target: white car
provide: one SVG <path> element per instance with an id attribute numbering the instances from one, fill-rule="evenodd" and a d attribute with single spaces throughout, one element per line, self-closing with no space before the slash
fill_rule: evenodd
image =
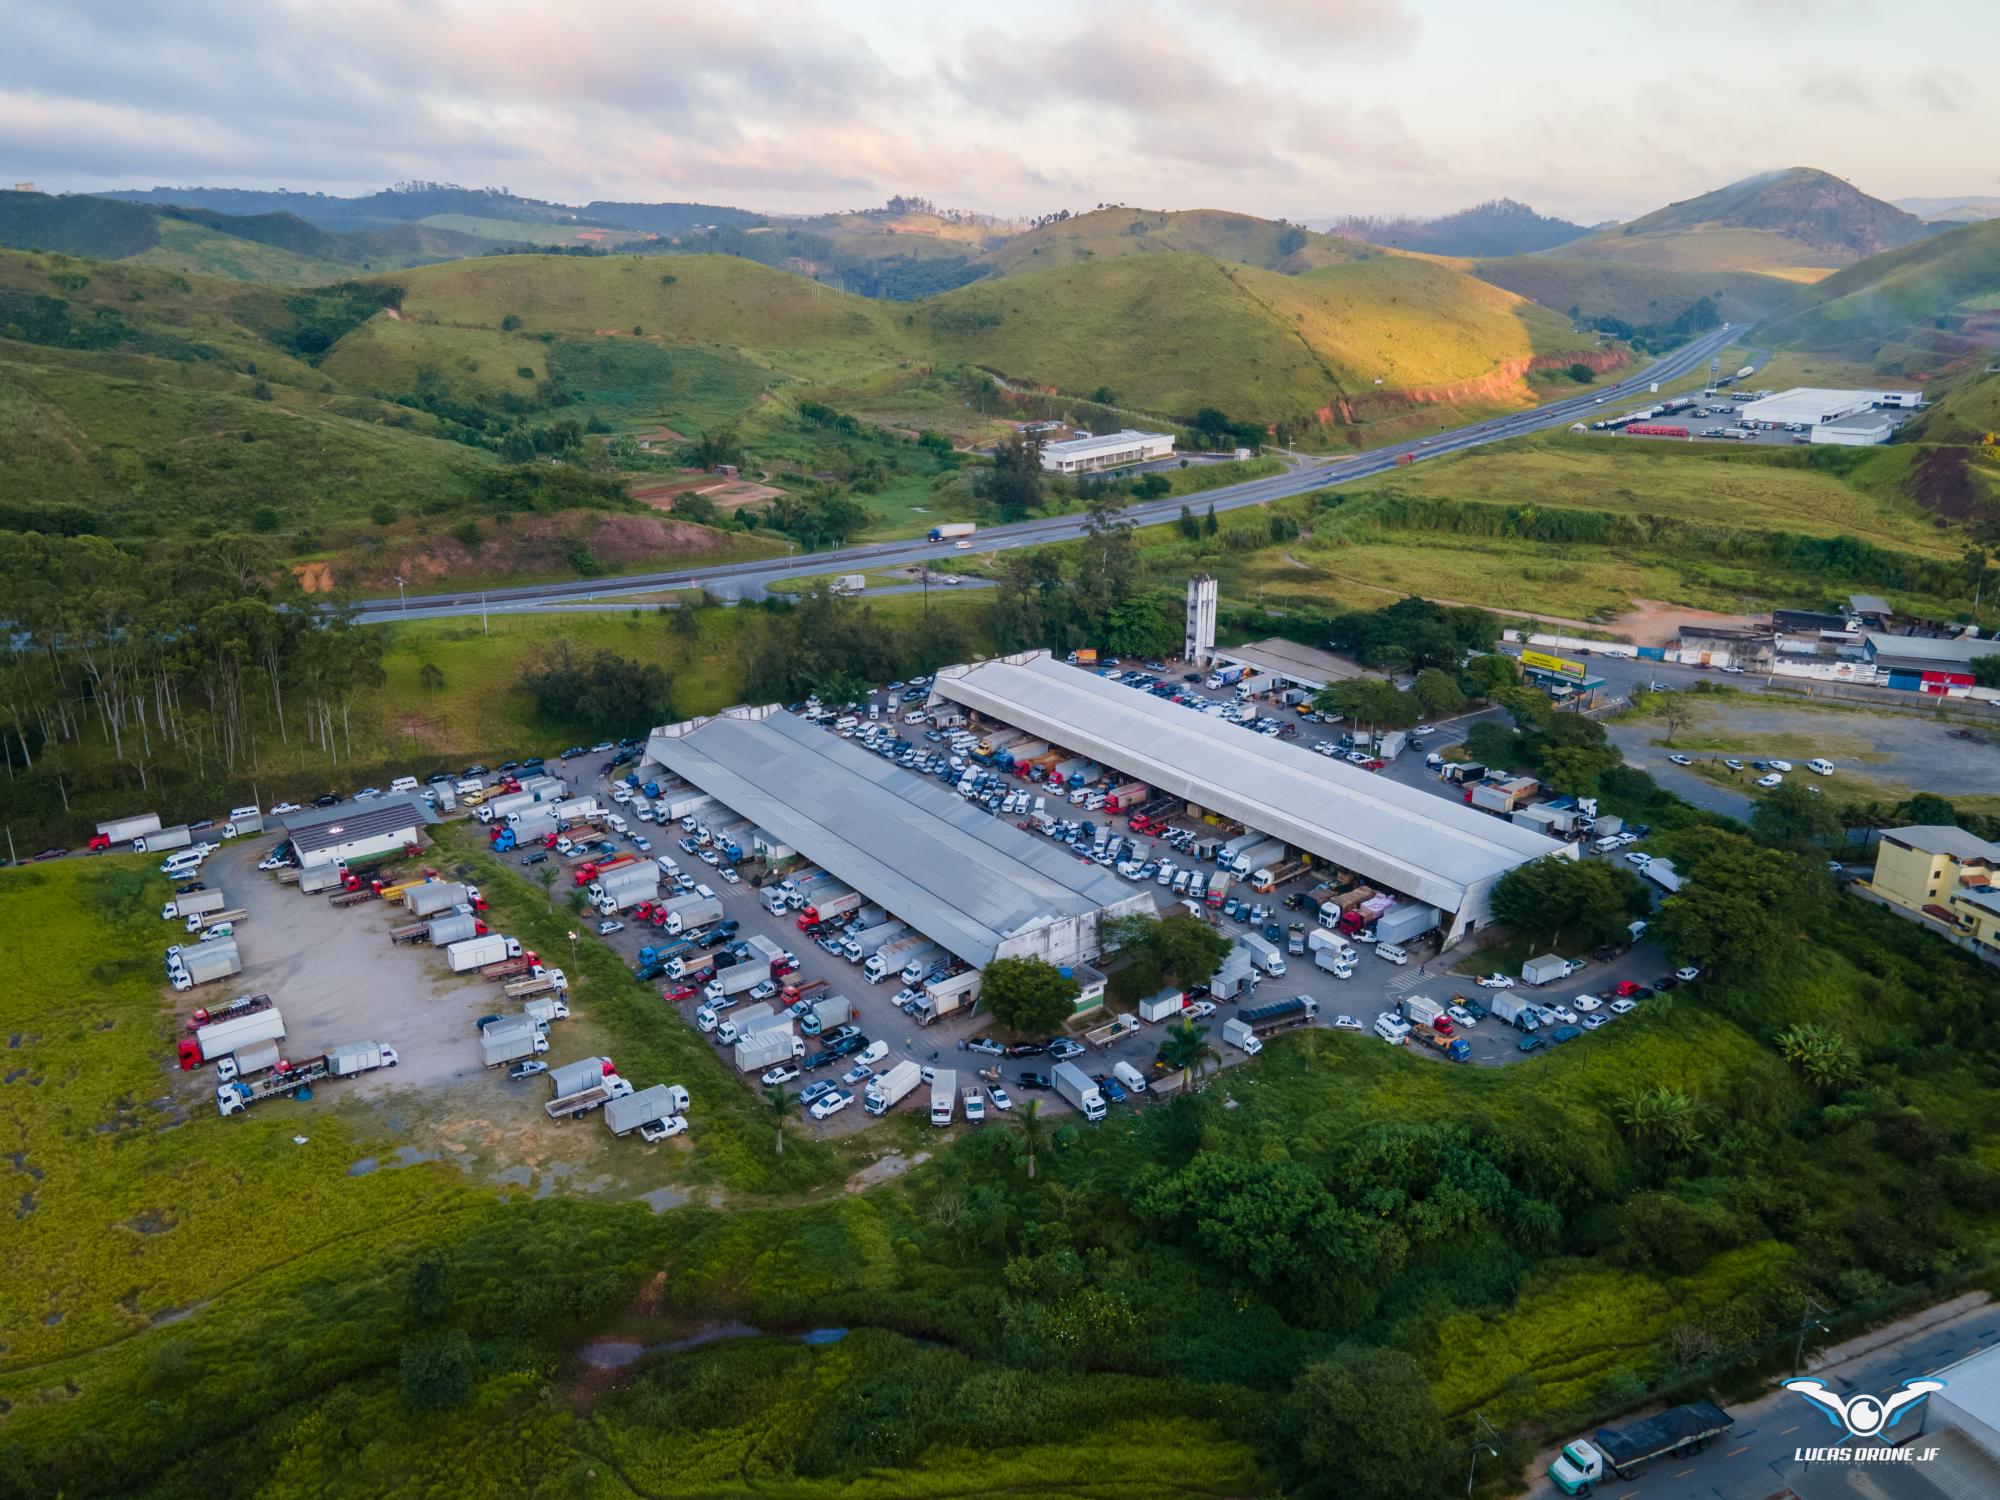
<path id="1" fill-rule="evenodd" d="M 1213 1001 L 1204 999 L 1191 1002 L 1185 1007 L 1185 1016 L 1189 1019 L 1205 1019 L 1216 1015 L 1218 1007 Z"/>
<path id="2" fill-rule="evenodd" d="M 1675 977 L 1678 981 L 1685 983 L 1696 981 L 1700 978 L 1701 971 L 1698 967 L 1690 965 L 1676 970 Z"/>
<path id="3" fill-rule="evenodd" d="M 621 921 L 613 919 L 608 919 L 598 922 L 597 931 L 599 936 L 606 936 L 624 930 L 625 924 Z"/>
<path id="4" fill-rule="evenodd" d="M 1613 836 L 1618 842 L 1619 847 L 1625 847 L 1637 842 L 1639 835 L 1628 832 L 1621 832 Z"/>
<path id="5" fill-rule="evenodd" d="M 648 1143 L 655 1143 L 686 1132 L 689 1126 L 684 1116 L 670 1115 L 660 1120 L 643 1124 L 638 1128 L 642 1140 Z"/>
<path id="6" fill-rule="evenodd" d="M 1756 779 L 1754 785 L 1760 788 L 1770 789 L 1779 786 L 1783 781 L 1783 776 L 1775 772 L 1770 772 Z"/>
<path id="7" fill-rule="evenodd" d="M 712 866 L 719 866 L 719 857 L 714 849 L 709 848 L 699 850 L 699 857 L 701 861 Z"/>
<path id="8" fill-rule="evenodd" d="M 920 987 L 911 986 L 901 989 L 894 998 L 893 1004 L 900 1008 L 923 998 L 924 991 Z"/>
<path id="9" fill-rule="evenodd" d="M 1693 764 L 1692 757 L 1680 752 L 1675 752 L 1670 754 L 1668 758 L 1671 763 L 1681 766 L 1689 766 Z"/>
<path id="10" fill-rule="evenodd" d="M 778 986 L 773 980 L 765 979 L 749 990 L 749 999 L 754 1002 L 767 999 L 778 992 Z"/>
<path id="11" fill-rule="evenodd" d="M 1627 862 L 1642 869 L 1651 863 L 1653 857 L 1648 854 L 1638 851 L 1628 851 L 1624 856 Z"/>
<path id="12" fill-rule="evenodd" d="M 1768 763 L 1771 769 L 1780 773 L 1791 773 L 1795 768 L 1792 763 L 1783 759 L 1773 759 Z"/>
<path id="13" fill-rule="evenodd" d="M 277 816 L 302 811 L 301 805 L 287 801 L 273 805 L 269 811 L 269 816 Z"/>
<path id="14" fill-rule="evenodd" d="M 1010 1095 L 1000 1085 L 988 1085 L 987 1093 L 995 1109 L 1002 1111 L 1011 1111 L 1013 1107 L 1013 1102 Z"/>
<path id="15" fill-rule="evenodd" d="M 1478 986 L 1494 989 L 1509 989 L 1515 986 L 1515 980 L 1504 973 L 1496 972 L 1476 979 Z"/>
<path id="16" fill-rule="evenodd" d="M 725 884 L 739 884 L 740 878 L 732 867 L 720 866 L 718 871 L 719 877 Z"/>
<path id="17" fill-rule="evenodd" d="M 1570 1025 L 1576 1024 L 1578 1019 L 1577 1014 L 1567 1006 L 1562 1004 L 1555 1004 L 1547 1007 L 1557 1020 L 1563 1024 Z"/>
<path id="18" fill-rule="evenodd" d="M 850 1086 L 862 1083 L 873 1077 L 873 1068 L 866 1063 L 857 1063 L 842 1075 L 841 1082 Z"/>
<path id="19" fill-rule="evenodd" d="M 1477 1021 L 1475 1017 L 1461 1005 L 1454 1004 L 1447 1007 L 1447 1014 L 1456 1025 L 1467 1030 L 1476 1029 Z"/>
<path id="20" fill-rule="evenodd" d="M 1625 1015 L 1636 1009 L 1636 1003 L 1630 999 L 1619 998 L 1612 1001 L 1609 1007 L 1613 1014 L 1620 1015 Z"/>
<path id="21" fill-rule="evenodd" d="M 767 1086 L 780 1086 L 801 1077 L 801 1070 L 791 1063 L 782 1063 L 772 1067 L 761 1075 L 761 1082 Z"/>
<path id="22" fill-rule="evenodd" d="M 1366 1030 L 1357 1018 L 1343 1013 L 1335 1016 L 1330 1023 L 1333 1028 L 1360 1033 Z"/>
<path id="23" fill-rule="evenodd" d="M 853 1096 L 851 1090 L 835 1089 L 816 1101 L 811 1107 L 810 1113 L 813 1119 L 823 1121 L 830 1118 L 844 1109 L 852 1102 Z"/>
<path id="24" fill-rule="evenodd" d="M 1602 1027 L 1607 1023 L 1608 1018 L 1602 1015 L 1594 1014 L 1586 1014 L 1580 1018 L 1580 1024 L 1583 1029 L 1593 1031 Z"/>
<path id="25" fill-rule="evenodd" d="M 1603 1003 L 1598 997 L 1586 994 L 1575 997 L 1570 1003 L 1575 1010 L 1581 1013 L 1588 1014 L 1596 1011 L 1602 1008 Z"/>

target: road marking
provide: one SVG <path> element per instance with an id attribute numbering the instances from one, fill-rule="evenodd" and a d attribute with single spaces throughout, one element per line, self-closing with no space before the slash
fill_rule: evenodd
<path id="1" fill-rule="evenodd" d="M 1683 1478 L 1695 1472 L 1695 1468 L 1691 1467 L 1679 1472 L 1672 1476 L 1677 1479 Z"/>
<path id="2" fill-rule="evenodd" d="M 1747 1451 L 1747 1444 L 1725 1455 L 1725 1457 L 1733 1458 Z"/>
<path id="3" fill-rule="evenodd" d="M 1795 1424 L 1794 1426 L 1781 1430 L 1780 1436 L 1788 1435 L 1798 1430 L 1800 1424 Z"/>

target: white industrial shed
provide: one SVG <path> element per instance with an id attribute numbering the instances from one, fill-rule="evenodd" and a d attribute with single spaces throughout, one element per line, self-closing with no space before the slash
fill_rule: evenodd
<path id="1" fill-rule="evenodd" d="M 310 809 L 286 815 L 285 828 L 301 867 L 360 860 L 398 851 L 413 843 L 421 843 L 425 826 L 438 820 L 425 799 L 415 794 L 399 794 L 363 802 L 344 803 L 327 809 Z"/>
<path id="2" fill-rule="evenodd" d="M 937 672 L 932 694 L 1100 761 L 1154 788 L 1235 820 L 1386 888 L 1454 915 L 1445 945 L 1487 918 L 1491 887 L 1506 871 L 1548 854 L 1574 855 L 1574 847 L 1429 793 L 1320 756 L 1063 665 L 1039 651 Z"/>
<path id="3" fill-rule="evenodd" d="M 1796 388 L 1748 402 L 1738 408 L 1738 418 L 1745 423 L 1767 423 L 1781 426 L 1798 425 L 1814 426 L 1836 422 L 1843 418 L 1880 407 L 1915 408 L 1922 404 L 1922 392 L 1813 388 Z"/>
<path id="4" fill-rule="evenodd" d="M 1172 457 L 1174 450 L 1174 435 L 1124 429 L 1116 433 L 1085 437 L 1043 445 L 1040 451 L 1040 466 L 1047 471 L 1067 474 L 1091 472 Z"/>
<path id="5" fill-rule="evenodd" d="M 1154 910 L 1150 890 L 1135 891 L 1113 875 L 974 807 L 949 789 L 893 765 L 776 707 L 744 708 L 653 730 L 647 754 L 807 859 L 974 967 L 983 968 L 997 957 L 1036 957 L 1057 965 L 1076 965 L 1099 953 L 1099 917 Z"/>

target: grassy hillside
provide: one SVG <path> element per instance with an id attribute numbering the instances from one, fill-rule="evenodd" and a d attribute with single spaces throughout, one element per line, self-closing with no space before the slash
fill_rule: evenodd
<path id="1" fill-rule="evenodd" d="M 1850 267 L 1806 290 L 1791 313 L 1759 329 L 1757 339 L 1774 347 L 1820 350 L 1875 360 L 1886 371 L 1909 372 L 1935 369 L 1939 363 L 1974 356 L 2000 342 L 2000 221 L 1986 221 L 1952 229 Z"/>
<path id="2" fill-rule="evenodd" d="M 1602 259 L 1669 270 L 1774 272 L 1840 267 L 1913 242 L 1928 232 L 1922 221 L 1822 171 L 1797 168 L 1745 180 L 1661 209 L 1616 228 L 1558 247 L 1564 259 Z"/>
<path id="3" fill-rule="evenodd" d="M 1366 257 L 1372 252 L 1358 242 L 1252 216 L 1217 210 L 1160 211 L 1119 207 L 1102 209 L 1038 227 L 1013 236 L 980 259 L 999 273 L 1046 269 L 1076 263 L 1164 253 L 1194 254 L 1275 271 L 1294 272 Z"/>
<path id="4" fill-rule="evenodd" d="M 288 286 L 318 285 L 340 280 L 355 273 L 354 265 L 320 258 L 291 249 L 236 235 L 191 220 L 162 215 L 156 243 L 132 258 L 134 263 L 169 271 Z"/>
<path id="5" fill-rule="evenodd" d="M 1745 271 L 1682 271 L 1602 259 L 1584 260 L 1554 255 L 1529 255 L 1477 261 L 1470 266 L 1476 276 L 1555 311 L 1574 311 L 1583 318 L 1612 317 L 1637 326 L 1670 322 L 1703 296 L 1713 300 L 1723 321 L 1755 321 L 1792 302 L 1798 295 L 1798 285 L 1775 276 Z"/>

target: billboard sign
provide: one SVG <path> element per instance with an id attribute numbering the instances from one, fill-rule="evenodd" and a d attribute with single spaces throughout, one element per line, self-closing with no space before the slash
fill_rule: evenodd
<path id="1" fill-rule="evenodd" d="M 1587 672 L 1582 662 L 1559 657 L 1536 651 L 1524 651 L 1521 658 L 1523 665 L 1531 669 L 1582 678 Z"/>

